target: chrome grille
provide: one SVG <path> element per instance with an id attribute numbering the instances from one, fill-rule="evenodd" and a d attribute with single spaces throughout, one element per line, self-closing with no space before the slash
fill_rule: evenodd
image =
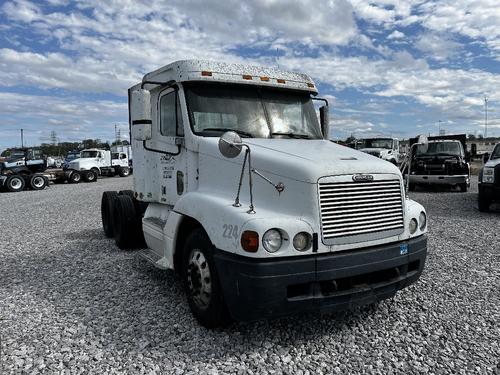
<path id="1" fill-rule="evenodd" d="M 346 237 L 352 240 L 361 236 L 372 235 L 378 233 L 389 234 L 400 234 L 404 229 L 403 206 L 400 179 L 382 179 L 370 181 L 357 182 L 353 181 L 331 182 L 319 182 L 319 188 L 323 239 L 325 243 L 338 243 L 337 239 Z"/>

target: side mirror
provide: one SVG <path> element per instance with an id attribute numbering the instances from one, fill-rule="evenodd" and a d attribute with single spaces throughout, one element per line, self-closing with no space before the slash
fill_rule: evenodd
<path id="1" fill-rule="evenodd" d="M 231 131 L 227 131 L 219 137 L 218 147 L 220 152 L 224 157 L 229 158 L 235 158 L 241 153 L 243 145 L 241 138 L 236 132 Z"/>
<path id="2" fill-rule="evenodd" d="M 326 105 L 319 107 L 320 117 L 320 122 L 323 135 L 323 139 L 329 140 L 329 107 Z"/>
<path id="3" fill-rule="evenodd" d="M 151 98 L 149 90 L 139 89 L 131 92 L 130 103 L 131 127 L 132 139 L 140 141 L 150 140 L 152 137 L 152 126 L 151 103 Z"/>

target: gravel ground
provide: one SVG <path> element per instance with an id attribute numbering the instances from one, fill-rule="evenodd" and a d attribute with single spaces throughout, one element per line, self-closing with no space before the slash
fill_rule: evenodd
<path id="1" fill-rule="evenodd" d="M 0 261 L 0 373 L 110 373 L 226 373 L 275 374 L 342 373 L 409 374 L 413 373 L 500 374 L 500 209 L 488 214 L 479 213 L 476 207 L 476 180 L 469 193 L 424 191 L 414 192 L 412 197 L 426 206 L 429 214 L 429 253 L 426 268 L 419 282 L 401 292 L 392 300 L 351 312 L 334 315 L 309 314 L 282 319 L 245 324 L 235 324 L 223 330 L 209 331 L 198 325 L 191 315 L 178 280 L 171 272 L 157 270 L 131 252 L 121 251 L 102 234 L 99 205 L 102 191 L 131 188 L 132 178 L 107 178 L 92 184 L 56 185 L 44 191 L 0 194 L 0 226 L 1 230 Z"/>

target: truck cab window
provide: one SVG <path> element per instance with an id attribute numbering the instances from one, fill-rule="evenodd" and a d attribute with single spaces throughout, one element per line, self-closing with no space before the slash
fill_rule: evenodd
<path id="1" fill-rule="evenodd" d="M 161 135 L 173 137 L 178 136 L 184 136 L 182 117 L 177 92 L 174 91 L 162 96 L 160 100 L 160 131 Z"/>

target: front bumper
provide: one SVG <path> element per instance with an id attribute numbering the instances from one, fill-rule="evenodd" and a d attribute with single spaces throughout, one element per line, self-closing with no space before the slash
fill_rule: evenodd
<path id="1" fill-rule="evenodd" d="M 493 201 L 500 201 L 500 186 L 495 186 L 494 184 L 484 183 L 479 183 L 478 186 L 478 191 L 480 196 L 482 196 L 486 197 L 486 199 Z"/>
<path id="2" fill-rule="evenodd" d="M 214 257 L 226 303 L 232 318 L 241 321 L 250 321 L 308 311 L 334 312 L 372 303 L 391 297 L 399 290 L 417 281 L 424 267 L 427 251 L 427 236 L 423 235 L 417 238 L 402 242 L 356 250 L 335 253 L 280 259 L 262 259 L 248 258 L 217 250 Z M 400 246 L 409 246 L 406 255 Z"/>
<path id="3" fill-rule="evenodd" d="M 421 184 L 427 184 L 440 185 L 438 184 L 447 185 L 453 185 L 466 183 L 468 184 L 470 183 L 470 179 L 469 175 L 410 175 L 410 183 Z"/>

